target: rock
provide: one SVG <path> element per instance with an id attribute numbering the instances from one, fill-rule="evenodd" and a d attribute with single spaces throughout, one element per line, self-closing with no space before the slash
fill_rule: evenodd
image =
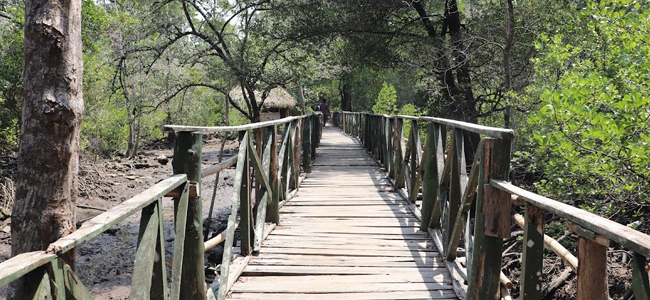
<path id="1" fill-rule="evenodd" d="M 134 176 L 125 176 L 125 178 L 130 180 L 134 180 L 138 177 Z"/>
<path id="2" fill-rule="evenodd" d="M 11 232 L 11 228 L 8 224 L 7 226 L 6 226 L 1 230 L 5 233 L 9 233 Z"/>
<path id="3" fill-rule="evenodd" d="M 169 161 L 169 160 L 165 155 L 161 155 L 157 157 L 156 156 L 156 160 L 162 165 L 166 165 Z"/>
<path id="4" fill-rule="evenodd" d="M 138 169 L 149 168 L 153 166 L 148 163 L 144 162 L 145 163 L 135 163 L 134 166 L 137 170 Z"/>

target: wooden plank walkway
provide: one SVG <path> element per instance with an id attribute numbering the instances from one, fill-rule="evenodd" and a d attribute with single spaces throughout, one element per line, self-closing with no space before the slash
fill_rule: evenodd
<path id="1" fill-rule="evenodd" d="M 281 223 L 266 240 L 258 256 L 253 257 L 232 289 L 232 299 L 300 300 L 339 299 L 458 299 L 452 288 L 450 275 L 427 234 L 419 230 L 419 222 L 399 195 L 392 191 L 392 186 L 379 166 L 356 141 L 344 135 L 337 129 L 329 127 L 324 129 L 322 140 L 312 172 L 303 182 L 297 197 L 290 200 L 281 210 Z"/>

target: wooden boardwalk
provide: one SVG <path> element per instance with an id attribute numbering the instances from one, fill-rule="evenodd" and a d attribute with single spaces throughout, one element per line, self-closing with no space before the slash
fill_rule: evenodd
<path id="1" fill-rule="evenodd" d="M 253 257 L 232 289 L 232 299 L 259 299 L 270 300 L 311 299 L 458 299 L 452 288 L 450 276 L 427 234 L 419 230 L 419 222 L 399 195 L 392 191 L 392 186 L 379 166 L 356 141 L 344 135 L 337 129 L 329 127 L 323 130 L 322 140 L 312 172 L 303 182 L 297 197 L 290 200 L 281 210 L 281 225 L 276 227 L 266 240 L 258 256 Z"/>

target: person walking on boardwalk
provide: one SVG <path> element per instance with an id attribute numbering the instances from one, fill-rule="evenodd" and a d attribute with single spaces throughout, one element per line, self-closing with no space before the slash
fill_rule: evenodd
<path id="1" fill-rule="evenodd" d="M 323 115 L 323 127 L 325 127 L 330 114 L 329 108 L 326 99 L 324 99 L 323 98 L 322 103 L 320 103 L 317 110 L 321 111 L 321 112 Z"/>

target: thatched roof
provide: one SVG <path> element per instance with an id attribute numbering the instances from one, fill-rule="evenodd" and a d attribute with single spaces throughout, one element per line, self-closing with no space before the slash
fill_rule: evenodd
<path id="1" fill-rule="evenodd" d="M 264 100 L 264 108 L 288 108 L 290 109 L 296 106 L 296 101 L 294 97 L 288 92 L 283 88 L 278 86 L 270 91 L 268 97 Z M 236 102 L 244 105 L 244 99 L 241 86 L 237 86 L 229 92 L 229 96 Z M 262 91 L 255 91 L 255 97 L 258 104 L 262 102 Z"/>

